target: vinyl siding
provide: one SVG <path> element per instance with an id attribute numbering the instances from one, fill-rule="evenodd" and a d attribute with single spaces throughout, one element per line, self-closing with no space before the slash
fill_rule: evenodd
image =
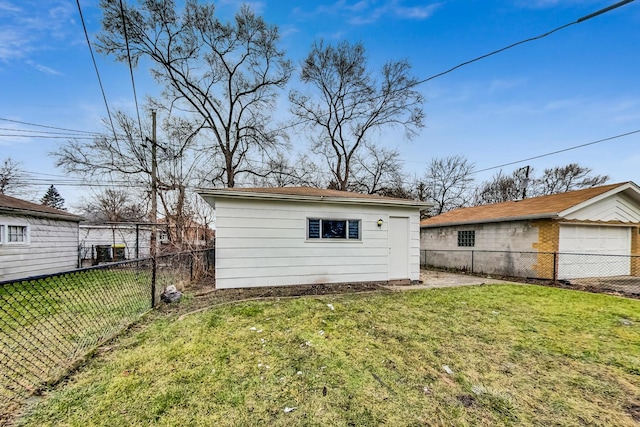
<path id="1" fill-rule="evenodd" d="M 131 259 L 135 258 L 136 246 L 136 233 L 135 226 L 128 226 L 119 225 L 114 228 L 110 226 L 80 225 L 80 243 L 86 250 L 86 256 L 90 259 L 92 246 L 102 245 L 125 244 L 126 248 L 126 258 Z M 151 230 L 144 228 L 139 228 L 138 236 L 139 252 L 139 257 L 148 257 L 150 254 L 150 248 Z"/>
<path id="2" fill-rule="evenodd" d="M 619 193 L 578 210 L 564 217 L 565 219 L 570 220 L 597 221 L 616 221 L 636 223 L 640 222 L 640 207 L 636 201 L 621 193 Z"/>
<path id="3" fill-rule="evenodd" d="M 215 199 L 216 217 L 216 288 L 229 288 L 324 283 L 369 282 L 386 282 L 388 278 L 388 228 L 389 216 L 409 217 L 412 232 L 409 251 L 411 259 L 410 280 L 419 280 L 419 209 L 352 205 L 339 205 L 327 203 L 228 199 L 219 197 Z M 321 239 L 307 239 L 307 218 L 342 219 L 360 219 L 361 240 Z M 379 218 L 383 219 L 382 227 L 376 226 Z"/>
<path id="4" fill-rule="evenodd" d="M 0 247 L 0 280 L 11 280 L 26 277 L 60 272 L 75 269 L 78 262 L 78 223 L 73 221 L 65 221 L 33 217 L 13 216 L 2 215 L 0 219 L 0 224 L 5 226 L 10 225 L 28 226 L 28 241 L 24 243 L 7 243 L 6 238 L 6 230 Z"/>

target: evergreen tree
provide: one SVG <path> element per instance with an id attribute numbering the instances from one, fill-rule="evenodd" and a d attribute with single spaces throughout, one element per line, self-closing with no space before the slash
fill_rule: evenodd
<path id="1" fill-rule="evenodd" d="M 55 187 L 51 185 L 44 196 L 42 198 L 40 202 L 43 205 L 57 209 L 66 210 L 64 207 L 64 200 L 59 193 Z"/>

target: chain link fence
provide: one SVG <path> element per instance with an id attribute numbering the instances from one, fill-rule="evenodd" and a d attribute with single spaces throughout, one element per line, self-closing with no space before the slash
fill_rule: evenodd
<path id="1" fill-rule="evenodd" d="M 421 250 L 421 267 L 428 269 L 442 269 L 480 275 L 489 275 L 538 280 L 560 283 L 582 289 L 604 292 L 614 292 L 632 296 L 640 296 L 640 256 L 546 252 L 489 251 L 475 250 Z"/>
<path id="2" fill-rule="evenodd" d="M 169 285 L 184 286 L 190 281 L 214 272 L 215 260 L 214 250 L 210 249 L 107 264 L 50 275 L 26 278 L 21 280 L 0 282 L 0 421 L 19 405 L 22 400 L 42 388 L 58 380 L 71 370 L 75 364 L 97 347 L 133 323 L 143 314 L 156 305 L 164 289 Z"/>

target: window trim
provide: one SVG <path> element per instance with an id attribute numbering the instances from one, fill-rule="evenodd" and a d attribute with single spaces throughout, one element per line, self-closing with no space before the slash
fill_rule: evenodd
<path id="1" fill-rule="evenodd" d="M 2 235 L 0 239 L 0 245 L 5 246 L 27 246 L 31 244 L 30 237 L 30 233 L 31 229 L 29 224 L 14 222 L 11 221 L 0 224 L 0 232 Z M 10 227 L 21 227 L 23 230 L 23 240 L 19 241 L 10 241 L 10 230 L 9 232 Z"/>
<path id="2" fill-rule="evenodd" d="M 307 217 L 305 222 L 306 242 L 316 242 L 320 241 L 329 242 L 362 242 L 362 220 L 357 218 L 318 217 Z M 345 221 L 345 237 L 323 237 L 322 228 L 323 230 L 323 221 Z M 310 237 L 310 221 L 319 221 L 319 237 Z M 358 237 L 356 238 L 350 237 L 350 224 L 357 223 L 358 225 Z"/>
<path id="3" fill-rule="evenodd" d="M 475 230 L 458 230 L 457 237 L 457 247 L 475 247 Z"/>

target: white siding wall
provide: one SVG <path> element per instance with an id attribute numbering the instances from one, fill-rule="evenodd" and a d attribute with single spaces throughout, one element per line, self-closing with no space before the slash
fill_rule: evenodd
<path id="1" fill-rule="evenodd" d="M 78 222 L 31 217 L 0 215 L 0 224 L 5 225 L 28 226 L 28 240 L 27 244 L 17 243 L 8 243 L 4 238 L 0 247 L 0 280 L 11 280 L 31 276 L 55 273 L 75 269 L 78 262 Z"/>
<path id="2" fill-rule="evenodd" d="M 606 221 L 617 221 L 637 223 L 640 222 L 640 207 L 638 203 L 622 193 L 619 193 L 612 196 L 594 203 L 571 214 L 565 216 L 566 219 L 571 220 Z"/>
<path id="3" fill-rule="evenodd" d="M 91 246 L 103 245 L 126 244 L 126 256 L 129 260 L 135 258 L 136 246 L 136 232 L 135 227 L 118 226 L 114 228 L 108 226 L 80 225 L 80 243 L 87 251 L 87 258 L 91 257 Z M 144 228 L 139 228 L 139 257 L 148 257 L 150 254 L 150 246 L 151 230 Z"/>
<path id="4" fill-rule="evenodd" d="M 216 288 L 223 288 L 291 285 L 300 284 L 387 281 L 389 277 L 388 258 L 388 234 L 389 216 L 402 216 L 410 218 L 411 235 L 409 252 L 411 259 L 410 280 L 419 280 L 419 211 L 413 208 L 397 208 L 304 202 L 266 201 L 216 198 Z M 361 219 L 361 240 L 307 240 L 307 218 L 348 219 Z M 384 219 L 382 227 L 377 226 L 378 219 Z"/>

